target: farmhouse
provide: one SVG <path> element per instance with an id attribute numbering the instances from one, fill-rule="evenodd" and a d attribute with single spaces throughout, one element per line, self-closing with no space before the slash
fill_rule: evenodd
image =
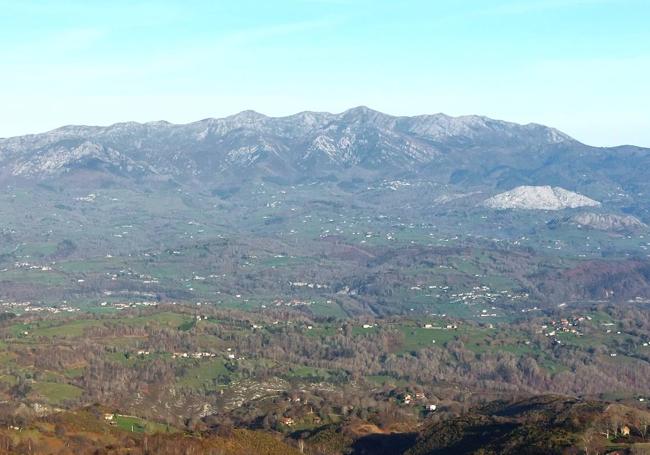
<path id="1" fill-rule="evenodd" d="M 290 417 L 282 417 L 280 420 L 281 423 L 286 426 L 293 426 L 295 423 L 294 419 Z"/>

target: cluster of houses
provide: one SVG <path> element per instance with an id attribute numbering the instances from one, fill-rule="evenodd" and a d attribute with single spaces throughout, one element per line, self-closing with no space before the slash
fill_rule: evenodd
<path id="1" fill-rule="evenodd" d="M 569 318 L 562 318 L 558 320 L 553 320 L 546 324 L 542 324 L 538 332 L 544 334 L 544 336 L 552 338 L 556 344 L 562 344 L 558 337 L 559 333 L 570 334 L 577 336 L 584 336 L 584 332 L 580 328 L 581 325 L 593 319 L 591 316 L 585 315 L 587 316 L 573 316 Z M 605 334 L 618 335 L 622 335 L 621 331 L 615 330 L 616 323 L 612 322 L 601 322 L 600 324 L 605 332 Z M 650 341 L 641 341 L 641 345 L 645 348 L 650 347 Z M 617 353 L 612 351 L 609 355 L 612 357 L 617 357 Z"/>
<path id="2" fill-rule="evenodd" d="M 457 330 L 459 325 L 455 324 L 447 324 L 443 326 L 441 325 L 434 325 L 430 323 L 427 323 L 423 324 L 422 328 L 426 329 L 441 330 Z"/>
<path id="3" fill-rule="evenodd" d="M 471 304 L 479 302 L 494 302 L 501 296 L 497 293 L 490 292 L 490 288 L 487 286 L 475 286 L 471 290 L 467 292 L 455 293 L 450 295 L 452 298 L 451 303 L 464 303 Z"/>
<path id="4" fill-rule="evenodd" d="M 173 359 L 180 358 L 190 358 L 197 359 L 208 358 L 212 358 L 216 357 L 216 353 L 204 352 L 195 352 L 191 353 L 185 352 L 175 352 L 171 354 Z M 149 354 L 147 350 L 145 355 Z M 139 354 L 142 351 L 138 351 Z M 234 354 L 233 356 L 232 358 L 234 358 Z"/>
<path id="5" fill-rule="evenodd" d="M 28 307 L 32 304 L 29 301 L 25 302 L 19 302 L 9 301 L 0 300 L 0 306 L 10 310 L 15 310 L 24 311 L 24 308 Z"/>
<path id="6" fill-rule="evenodd" d="M 290 427 L 295 425 L 295 420 L 291 417 L 282 416 L 279 420 L 282 425 Z"/>
<path id="7" fill-rule="evenodd" d="M 429 402 L 427 397 L 425 393 L 420 392 L 411 393 L 407 392 L 399 395 L 402 404 L 407 406 L 412 405 L 418 404 L 424 406 L 426 411 L 433 412 L 437 410 L 437 405 Z"/>
<path id="8" fill-rule="evenodd" d="M 306 282 L 292 282 L 290 281 L 289 283 L 292 288 L 302 288 L 306 287 L 312 289 L 326 289 L 330 286 L 323 284 L 314 283 Z"/>
<path id="9" fill-rule="evenodd" d="M 570 333 L 580 337 L 584 333 L 577 328 L 584 322 L 593 319 L 589 316 L 575 316 L 570 318 L 562 318 L 559 320 L 552 320 L 547 324 L 543 324 L 539 333 L 543 333 L 545 337 L 555 337 L 559 333 Z M 556 341 L 559 345 L 560 343 L 556 337 Z"/>
<path id="10" fill-rule="evenodd" d="M 0 305 L 5 311 L 18 312 L 23 312 L 27 313 L 30 312 L 35 313 L 46 312 L 55 314 L 62 313 L 71 313 L 80 311 L 80 309 L 68 305 L 65 301 L 57 304 L 46 304 L 42 303 L 34 304 L 28 301 L 23 302 L 7 301 L 0 300 Z"/>
<path id="11" fill-rule="evenodd" d="M 218 354 L 211 352 L 200 351 L 196 352 L 174 352 L 170 354 L 173 359 L 205 359 L 214 358 L 218 356 Z M 230 360 L 234 360 L 238 358 L 237 357 L 230 347 L 229 349 L 228 347 L 225 357 Z M 136 351 L 137 355 L 142 357 L 151 355 L 153 353 L 148 350 L 140 350 Z M 243 357 L 239 357 L 240 360 L 244 359 Z"/>
<path id="12" fill-rule="evenodd" d="M 28 306 L 24 307 L 24 312 L 47 312 L 55 314 L 66 312 L 67 313 L 79 312 L 81 310 L 78 308 L 72 307 L 66 304 L 60 304 L 56 306 L 50 306 L 46 305 L 40 306 Z"/>
<path id="13" fill-rule="evenodd" d="M 118 310 L 122 310 L 131 308 L 144 307 L 154 307 L 158 306 L 158 302 L 142 301 L 138 301 L 134 302 L 120 302 L 111 304 L 112 307 Z M 100 303 L 100 306 L 107 306 L 108 302 L 105 301 Z"/>
<path id="14" fill-rule="evenodd" d="M 121 277 L 127 277 L 131 279 L 138 280 L 144 284 L 159 284 L 159 279 L 147 274 L 140 274 L 136 272 L 129 270 L 123 269 L 115 273 L 110 272 L 106 272 L 106 276 L 107 276 L 113 281 L 117 281 Z M 107 257 L 112 257 L 111 255 L 107 255 Z"/>
<path id="15" fill-rule="evenodd" d="M 473 304 L 478 303 L 493 303 L 499 300 L 506 298 L 510 300 L 524 300 L 529 297 L 529 293 L 517 293 L 507 290 L 503 290 L 498 292 L 492 291 L 490 287 L 485 285 L 473 287 L 470 291 L 452 294 L 449 296 L 455 299 L 450 302 L 455 303 Z"/>
<path id="16" fill-rule="evenodd" d="M 460 292 L 449 294 L 450 287 L 445 285 L 429 285 L 426 290 L 432 293 L 425 295 L 428 297 L 442 298 L 442 294 L 448 294 L 450 299 L 450 303 L 457 303 L 471 305 L 482 303 L 492 304 L 498 301 L 507 299 L 511 301 L 522 300 L 528 299 L 529 293 L 517 293 L 510 290 L 494 291 L 488 286 L 484 285 L 480 286 L 474 286 L 471 290 L 464 292 Z M 411 286 L 410 291 L 424 291 L 423 287 L 419 286 Z M 483 317 L 492 316 L 496 316 L 496 314 L 482 314 Z M 441 265 L 440 268 L 450 268 L 449 266 Z"/>
<path id="17" fill-rule="evenodd" d="M 51 271 L 53 270 L 51 266 L 47 265 L 38 265 L 32 264 L 28 262 L 15 262 L 13 267 L 20 269 L 34 270 L 43 271 Z"/>

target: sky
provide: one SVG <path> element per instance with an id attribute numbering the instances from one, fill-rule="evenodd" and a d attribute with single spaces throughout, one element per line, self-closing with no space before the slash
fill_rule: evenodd
<path id="1" fill-rule="evenodd" d="M 147 0 L 65 0 L 0 0 L 0 138 L 44 131 L 68 124 L 104 125 L 122 121 L 166 120 L 180 124 L 210 117 L 223 117 L 249 108 L 275 117 L 307 110 L 339 112 L 361 104 L 394 115 L 445 113 L 451 115 L 477 114 L 522 123 L 534 122 L 553 126 L 590 145 L 604 146 L 632 144 L 650 147 L 650 0 L 236 0 Z"/>

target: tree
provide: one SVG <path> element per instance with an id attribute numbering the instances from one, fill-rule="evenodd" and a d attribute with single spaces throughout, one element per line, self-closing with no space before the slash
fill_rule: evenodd
<path id="1" fill-rule="evenodd" d="M 598 433 L 595 429 L 589 427 L 582 435 L 582 441 L 583 449 L 586 455 L 597 455 L 601 453 L 603 449 L 603 445 Z"/>

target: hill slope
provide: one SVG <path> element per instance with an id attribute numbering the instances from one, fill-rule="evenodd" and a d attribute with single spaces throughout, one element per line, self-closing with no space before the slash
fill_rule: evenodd
<path id="1" fill-rule="evenodd" d="M 458 454 L 553 454 L 585 452 L 602 453 L 603 448 L 612 445 L 615 440 L 619 447 L 629 448 L 636 443 L 643 444 L 643 437 L 637 428 L 650 422 L 650 413 L 625 406 L 553 396 L 539 396 L 512 403 L 495 403 L 457 418 L 432 424 L 422 432 L 416 444 L 405 453 L 409 455 Z M 626 427 L 630 434 L 624 437 L 619 434 Z"/>

